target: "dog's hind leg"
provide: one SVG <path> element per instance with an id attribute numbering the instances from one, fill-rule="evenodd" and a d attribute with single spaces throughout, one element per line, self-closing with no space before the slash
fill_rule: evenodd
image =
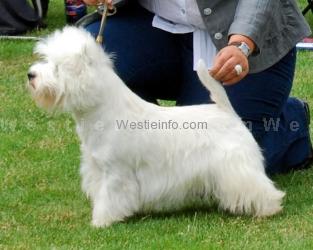
<path id="1" fill-rule="evenodd" d="M 214 180 L 213 193 L 221 208 L 235 214 L 246 214 L 261 217 L 270 216 L 280 212 L 282 208 L 281 203 L 285 193 L 276 189 L 272 182 L 260 168 L 256 166 L 257 162 L 242 160 L 238 161 L 234 160 L 223 162 L 223 166 L 219 165 L 218 170 L 212 172 Z"/>
<path id="2" fill-rule="evenodd" d="M 103 173 L 100 184 L 101 184 L 93 200 L 93 205 L 92 224 L 97 227 L 105 227 L 110 225 L 115 222 L 121 221 L 137 212 L 139 207 L 139 189 L 138 184 L 135 178 L 133 173 L 127 173 L 113 173 L 107 174 Z"/>

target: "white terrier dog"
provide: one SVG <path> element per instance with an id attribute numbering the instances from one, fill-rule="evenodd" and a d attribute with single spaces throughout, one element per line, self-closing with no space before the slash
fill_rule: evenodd
<path id="1" fill-rule="evenodd" d="M 265 174 L 263 159 L 259 146 L 232 107 L 222 86 L 210 77 L 203 62 L 199 63 L 198 72 L 199 78 L 211 94 L 211 98 L 216 104 L 201 105 L 184 107 L 162 107 L 146 102 L 131 92 L 113 70 L 111 59 L 86 31 L 71 27 L 67 27 L 37 44 L 35 52 L 42 56 L 43 60 L 32 66 L 28 74 L 30 91 L 38 105 L 50 110 L 58 109 L 71 112 L 77 124 L 77 132 L 81 141 L 82 162 L 81 166 L 82 188 L 93 204 L 92 224 L 99 227 L 107 226 L 140 212 L 161 211 L 170 211 L 194 204 L 198 201 L 209 203 L 212 199 L 218 203 L 220 208 L 235 214 L 247 214 L 259 217 L 268 216 L 278 213 L 282 208 L 281 204 L 284 193 L 276 189 L 272 182 Z M 206 127 L 191 129 L 191 124 L 202 124 Z"/>

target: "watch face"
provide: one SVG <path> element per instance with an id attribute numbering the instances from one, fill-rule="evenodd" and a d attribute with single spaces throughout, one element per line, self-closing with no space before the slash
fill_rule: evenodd
<path id="1" fill-rule="evenodd" d="M 250 49 L 248 45 L 246 43 L 242 42 L 238 48 L 248 57 L 250 54 Z"/>
<path id="2" fill-rule="evenodd" d="M 235 42 L 228 44 L 231 45 L 235 46 L 239 49 L 240 49 L 243 54 L 247 57 L 249 57 L 251 50 L 248 45 L 244 42 Z"/>

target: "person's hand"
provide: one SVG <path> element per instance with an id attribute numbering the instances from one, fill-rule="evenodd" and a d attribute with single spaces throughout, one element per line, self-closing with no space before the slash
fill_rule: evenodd
<path id="1" fill-rule="evenodd" d="M 109 9 L 112 9 L 113 7 L 113 0 L 82 0 L 86 3 L 84 4 L 91 5 L 96 5 L 102 3 L 104 3 L 108 5 Z"/>
<path id="2" fill-rule="evenodd" d="M 218 81 L 222 82 L 226 85 L 231 85 L 236 83 L 243 79 L 247 75 L 249 71 L 249 65 L 247 57 L 235 46 L 230 45 L 224 48 L 219 52 L 215 58 L 213 66 L 210 72 L 211 76 Z M 241 65 L 243 70 L 241 74 L 238 75 L 235 69 L 235 65 Z"/>
<path id="3" fill-rule="evenodd" d="M 211 76 L 226 85 L 231 85 L 236 83 L 243 79 L 247 75 L 249 71 L 249 63 L 247 57 L 235 46 L 227 46 L 220 51 L 215 58 L 213 66 L 210 72 Z M 230 36 L 229 43 L 238 42 L 244 42 L 248 45 L 252 52 L 254 51 L 256 46 L 253 40 L 246 36 L 238 34 L 234 34 Z M 236 65 L 240 65 L 242 68 L 242 72 L 238 76 L 236 69 L 235 70 Z"/>

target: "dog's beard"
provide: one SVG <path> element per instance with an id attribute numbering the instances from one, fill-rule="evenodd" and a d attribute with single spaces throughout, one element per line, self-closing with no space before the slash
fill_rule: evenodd
<path id="1" fill-rule="evenodd" d="M 31 92 L 32 97 L 37 105 L 42 108 L 49 111 L 55 110 L 56 108 L 62 104 L 63 100 L 63 98 L 57 95 L 56 91 L 54 89 L 47 87 L 41 87 L 37 89 L 33 86 L 29 85 L 28 87 L 30 92 Z"/>

